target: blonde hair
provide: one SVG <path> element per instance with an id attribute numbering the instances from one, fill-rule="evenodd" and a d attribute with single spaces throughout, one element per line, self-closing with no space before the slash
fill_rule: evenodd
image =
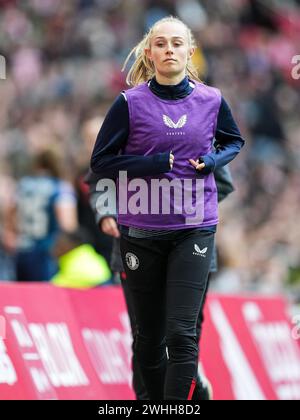
<path id="1" fill-rule="evenodd" d="M 155 69 L 153 63 L 145 54 L 145 49 L 150 49 L 151 38 L 156 27 L 160 24 L 169 22 L 178 23 L 184 26 L 187 32 L 189 46 L 192 48 L 196 48 L 196 43 L 193 34 L 187 25 L 179 19 L 172 16 L 168 16 L 156 22 L 145 35 L 141 42 L 136 45 L 130 52 L 127 57 L 122 68 L 123 72 L 129 60 L 134 53 L 135 60 L 128 73 L 126 79 L 126 83 L 131 86 L 135 86 L 152 78 L 155 74 Z M 197 70 L 189 58 L 186 69 L 187 75 L 192 79 L 201 82 L 198 76 Z"/>

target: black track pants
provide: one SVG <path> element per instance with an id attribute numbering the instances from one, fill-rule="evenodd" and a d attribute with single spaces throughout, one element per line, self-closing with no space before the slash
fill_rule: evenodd
<path id="1" fill-rule="evenodd" d="M 177 399 L 185 400 L 191 397 L 191 386 L 197 375 L 198 347 L 196 328 L 197 321 L 206 288 L 214 241 L 214 233 L 192 229 L 175 233 L 173 239 L 139 239 L 121 235 L 121 251 L 123 262 L 127 277 L 126 281 L 131 293 L 137 325 L 134 340 L 134 351 L 140 367 L 147 392 L 151 400 L 158 399 Z M 168 361 L 166 353 L 166 345 L 168 350 Z"/>

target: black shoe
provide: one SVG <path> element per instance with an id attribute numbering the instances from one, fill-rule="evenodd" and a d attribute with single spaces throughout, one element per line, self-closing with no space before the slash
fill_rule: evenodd
<path id="1" fill-rule="evenodd" d="M 198 373 L 195 389 L 192 398 L 192 400 L 211 400 L 213 399 L 213 395 L 212 386 L 208 379 L 205 376 L 201 375 L 201 377 Z"/>

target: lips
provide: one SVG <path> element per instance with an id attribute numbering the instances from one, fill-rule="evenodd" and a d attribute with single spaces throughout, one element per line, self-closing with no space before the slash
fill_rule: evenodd
<path id="1" fill-rule="evenodd" d="M 176 60 L 174 59 L 168 59 L 164 60 L 164 62 L 176 62 Z"/>

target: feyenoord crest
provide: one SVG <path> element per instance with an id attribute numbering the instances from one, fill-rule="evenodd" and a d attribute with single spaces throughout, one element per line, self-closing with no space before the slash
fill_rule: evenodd
<path id="1" fill-rule="evenodd" d="M 132 270 L 136 270 L 139 266 L 139 261 L 138 257 L 134 254 L 130 252 L 129 252 L 125 255 L 127 266 Z"/>

